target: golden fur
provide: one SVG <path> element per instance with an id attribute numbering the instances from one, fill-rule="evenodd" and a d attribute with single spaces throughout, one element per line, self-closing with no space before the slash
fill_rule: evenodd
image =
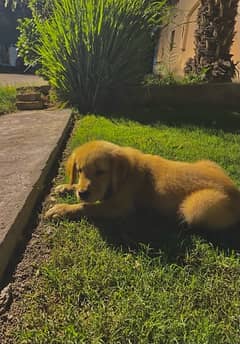
<path id="1" fill-rule="evenodd" d="M 115 217 L 124 216 L 136 208 L 144 208 L 149 207 L 157 210 L 164 215 L 177 216 L 189 226 L 202 226 L 209 229 L 223 229 L 233 225 L 240 221 L 240 192 L 232 181 L 218 165 L 210 161 L 198 161 L 194 163 L 171 161 L 158 156 L 145 154 L 138 150 L 128 147 L 123 147 L 104 141 L 91 141 L 74 150 L 67 161 L 66 168 L 69 179 L 69 184 L 61 185 L 56 188 L 56 192 L 61 193 L 75 191 L 80 202 L 72 205 L 66 204 L 57 204 L 47 211 L 46 218 L 56 218 L 60 217 L 77 218 L 81 216 L 96 217 Z"/>

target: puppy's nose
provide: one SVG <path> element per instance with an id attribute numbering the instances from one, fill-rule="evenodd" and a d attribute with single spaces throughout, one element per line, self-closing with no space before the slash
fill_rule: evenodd
<path id="1" fill-rule="evenodd" d="M 89 195 L 90 194 L 88 190 L 84 190 L 86 191 L 80 191 L 78 192 L 80 199 L 87 201 L 86 200 L 88 199 Z"/>

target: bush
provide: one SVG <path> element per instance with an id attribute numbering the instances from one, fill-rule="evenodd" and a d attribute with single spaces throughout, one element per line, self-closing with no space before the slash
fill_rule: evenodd
<path id="1" fill-rule="evenodd" d="M 52 0 L 51 5 L 52 12 L 48 19 L 35 14 L 33 18 L 38 34 L 38 42 L 34 48 L 35 53 L 40 57 L 42 75 L 49 80 L 50 84 L 55 87 L 61 99 L 79 107 L 81 111 L 95 111 L 98 105 L 103 102 L 110 89 L 116 87 L 125 87 L 126 85 L 138 83 L 151 68 L 152 63 L 153 43 L 150 38 L 150 33 L 152 29 L 161 19 L 166 8 L 166 0 L 154 2 L 143 0 L 61 0 Z"/>
<path id="2" fill-rule="evenodd" d="M 39 57 L 35 51 L 34 47 L 36 46 L 36 42 L 38 41 L 39 37 L 35 23 L 33 19 L 31 18 L 25 18 L 21 20 L 18 29 L 20 33 L 19 39 L 17 43 L 19 56 L 24 57 L 24 61 L 25 65 L 28 65 L 32 67 L 36 67 Z"/>
<path id="3" fill-rule="evenodd" d="M 37 28 L 36 22 L 36 18 L 41 18 L 43 20 L 49 17 L 51 12 L 51 0 L 29 0 L 28 7 L 32 14 L 31 18 L 26 17 L 18 20 L 19 24 L 17 28 L 20 34 L 17 44 L 18 50 L 18 55 L 22 57 L 24 61 L 24 64 L 30 67 L 39 68 L 40 64 L 39 62 L 40 58 L 39 54 L 37 52 L 36 48 L 39 42 L 40 35 Z"/>

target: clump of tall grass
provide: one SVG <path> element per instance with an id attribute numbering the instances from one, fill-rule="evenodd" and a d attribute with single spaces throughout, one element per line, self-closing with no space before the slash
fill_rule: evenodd
<path id="1" fill-rule="evenodd" d="M 153 1 L 141 0 L 53 0 L 51 14 L 45 21 L 39 17 L 34 17 L 39 35 L 39 43 L 36 48 L 37 52 L 40 57 L 42 68 L 41 72 L 56 89 L 62 100 L 78 106 L 81 111 L 95 111 L 99 103 L 103 102 L 111 88 L 120 87 L 137 83 L 142 80 L 144 75 L 151 70 L 153 46 L 150 36 L 151 29 L 160 22 L 166 10 L 166 0 Z"/>
<path id="2" fill-rule="evenodd" d="M 16 104 L 15 106 L 16 100 L 16 88 L 12 86 L 0 86 L 0 115 L 6 113 L 14 111 L 16 108 Z"/>

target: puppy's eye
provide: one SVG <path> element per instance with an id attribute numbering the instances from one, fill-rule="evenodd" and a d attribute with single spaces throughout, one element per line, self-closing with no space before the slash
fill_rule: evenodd
<path id="1" fill-rule="evenodd" d="M 100 176 L 104 174 L 106 172 L 104 170 L 98 169 L 100 170 L 96 170 L 96 176 Z"/>

